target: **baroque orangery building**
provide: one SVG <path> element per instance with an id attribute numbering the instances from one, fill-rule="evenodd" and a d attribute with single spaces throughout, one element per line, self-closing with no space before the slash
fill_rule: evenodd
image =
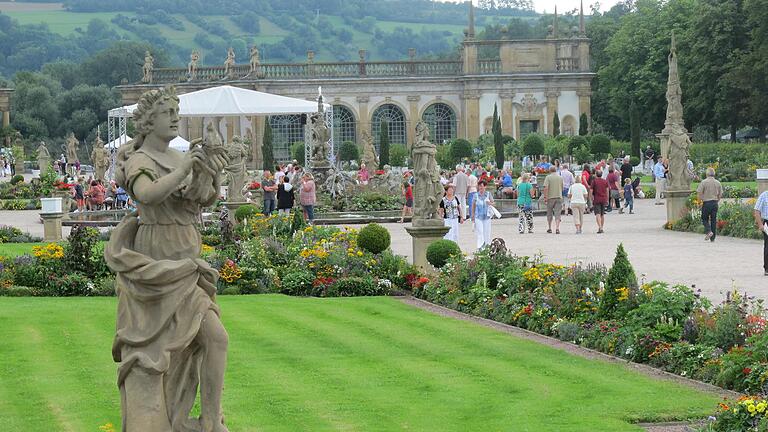
<path id="1" fill-rule="evenodd" d="M 469 6 L 469 23 L 460 51 L 460 60 L 417 60 L 415 50 L 409 49 L 407 61 L 367 62 L 365 50 L 360 50 L 358 62 L 314 63 L 314 52 L 308 51 L 307 62 L 286 64 L 260 63 L 256 54 L 249 64 L 179 68 L 154 69 L 146 83 L 119 85 L 124 104 L 134 104 L 142 92 L 154 87 L 174 84 L 179 94 L 225 84 L 286 96 L 315 100 L 320 85 L 326 102 L 333 106 L 335 143 L 346 141 L 359 142 L 363 131 L 370 133 L 378 147 L 380 125 L 384 121 L 388 122 L 390 143 L 405 143 L 413 139 L 417 122 L 423 118 L 431 127 L 432 139 L 439 143 L 460 137 L 474 140 L 491 129 L 494 106 L 498 107 L 503 133 L 518 139 L 529 132 L 552 133 L 554 114 L 558 114 L 562 134 L 570 135 L 578 133 L 581 113 L 590 118 L 591 78 L 589 41 L 586 37 L 582 12 L 579 27 L 558 32 L 556 16 L 545 39 L 523 40 L 476 40 L 473 7 Z M 252 141 L 253 165 L 260 166 L 261 144 L 265 120 L 269 121 L 273 131 L 274 156 L 277 161 L 289 160 L 291 143 L 303 141 L 306 118 L 299 115 L 219 119 L 227 139 L 239 134 Z M 204 119 L 182 119 L 180 134 L 188 140 L 202 136 Z"/>

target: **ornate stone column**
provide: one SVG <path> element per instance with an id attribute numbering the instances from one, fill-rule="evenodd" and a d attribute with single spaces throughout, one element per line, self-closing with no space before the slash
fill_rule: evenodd
<path id="1" fill-rule="evenodd" d="M 464 107 L 465 111 L 463 116 L 466 123 L 466 137 L 470 140 L 476 140 L 480 135 L 480 126 L 479 103 L 480 96 L 479 92 L 471 90 L 466 90 L 461 96 L 464 102 Z"/>
<path id="2" fill-rule="evenodd" d="M 409 103 L 409 112 L 408 131 L 407 142 L 414 138 L 416 135 L 415 127 L 419 120 L 420 120 L 419 115 L 418 103 L 420 100 L 420 95 L 408 95 L 407 100 Z"/>
<path id="3" fill-rule="evenodd" d="M 251 116 L 252 146 L 252 160 L 251 164 L 253 168 L 259 170 L 263 168 L 263 157 L 262 155 L 263 139 L 266 117 L 262 116 Z M 299 164 L 303 164 L 302 160 Z"/>
<path id="4" fill-rule="evenodd" d="M 501 116 L 502 130 L 503 134 L 513 136 L 513 99 L 515 95 L 515 91 L 508 91 L 506 90 L 499 93 L 499 97 L 501 98 Z"/>
<path id="5" fill-rule="evenodd" d="M 371 128 L 370 119 L 368 111 L 369 96 L 357 96 L 356 101 L 358 105 L 358 115 L 359 115 L 357 128 L 356 129 L 357 141 L 360 142 L 362 138 L 361 132 L 365 130 L 372 134 Z"/>
<path id="6" fill-rule="evenodd" d="M 547 130 L 544 132 L 552 136 L 554 133 L 554 123 L 553 125 L 554 115 L 558 109 L 558 98 L 561 92 L 557 91 L 551 90 L 545 93 L 547 101 Z"/>

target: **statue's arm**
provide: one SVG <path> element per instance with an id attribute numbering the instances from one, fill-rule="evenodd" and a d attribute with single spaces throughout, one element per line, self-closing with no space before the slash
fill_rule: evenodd
<path id="1" fill-rule="evenodd" d="M 183 164 L 170 173 L 164 176 L 154 179 L 149 170 L 145 171 L 139 170 L 139 172 L 131 181 L 131 187 L 133 191 L 134 198 L 141 203 L 148 205 L 155 205 L 160 203 L 166 199 L 173 193 L 181 188 L 185 179 L 191 170 L 193 162 L 200 155 L 191 153 L 186 156 Z"/>

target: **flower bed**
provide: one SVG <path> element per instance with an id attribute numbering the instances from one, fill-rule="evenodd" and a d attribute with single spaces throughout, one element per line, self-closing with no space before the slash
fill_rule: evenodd
<path id="1" fill-rule="evenodd" d="M 753 210 L 756 199 L 752 198 L 744 201 L 730 202 L 723 202 L 719 203 L 717 230 L 719 235 L 753 239 L 762 239 L 761 233 L 755 228 Z M 673 224 L 668 224 L 664 226 L 671 230 L 706 234 L 701 219 L 701 201 L 696 198 L 692 195 L 687 204 L 687 211 L 684 216 Z"/>
<path id="2" fill-rule="evenodd" d="M 414 291 L 414 296 L 466 313 L 513 325 L 639 363 L 646 363 L 672 373 L 714 384 L 735 391 L 756 394 L 765 393 L 764 383 L 768 377 L 768 336 L 762 303 L 737 292 L 730 293 L 726 301 L 715 307 L 706 299 L 686 286 L 672 286 L 658 281 L 638 283 L 621 245 L 610 271 L 602 267 L 577 265 L 565 266 L 543 263 L 540 258 L 518 257 L 502 252 L 479 251 L 473 258 L 453 257 L 437 276 Z"/>

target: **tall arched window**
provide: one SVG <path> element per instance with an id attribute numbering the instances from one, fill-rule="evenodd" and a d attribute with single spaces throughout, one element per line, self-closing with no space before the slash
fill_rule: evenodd
<path id="1" fill-rule="evenodd" d="M 344 106 L 340 105 L 333 105 L 333 113 L 334 117 L 333 122 L 334 142 L 337 149 L 344 141 L 350 141 L 356 144 L 356 124 L 354 116 L 351 110 Z"/>
<path id="2" fill-rule="evenodd" d="M 381 122 L 386 121 L 388 124 L 388 132 L 390 144 L 406 144 L 406 127 L 405 116 L 402 110 L 397 106 L 393 104 L 384 104 L 377 108 L 372 115 L 372 133 L 377 151 L 379 150 L 380 138 L 380 130 Z"/>
<path id="3" fill-rule="evenodd" d="M 455 113 L 451 107 L 444 103 L 433 103 L 424 112 L 421 119 L 429 125 L 431 135 L 433 142 L 438 143 L 448 142 L 456 138 L 456 131 L 457 123 Z"/>
<path id="4" fill-rule="evenodd" d="M 302 116 L 297 114 L 292 115 L 278 115 L 269 117 L 269 123 L 272 129 L 273 143 L 273 156 L 276 162 L 287 162 L 292 160 L 291 147 L 295 142 L 304 142 L 305 138 L 304 133 L 304 126 L 302 123 Z"/>

